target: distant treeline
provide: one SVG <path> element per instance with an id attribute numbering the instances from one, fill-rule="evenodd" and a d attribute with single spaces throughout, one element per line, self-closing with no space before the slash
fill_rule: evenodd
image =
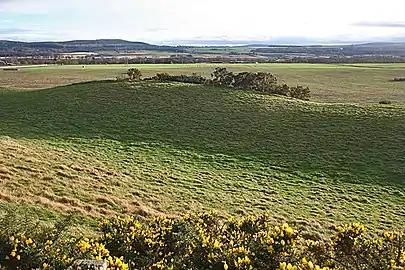
<path id="1" fill-rule="evenodd" d="M 381 46 L 375 46 L 353 45 L 346 45 L 344 46 L 296 46 L 274 47 L 276 46 L 269 47 L 257 48 L 252 50 L 251 53 L 266 54 L 282 53 L 285 54 L 307 54 L 320 55 L 351 56 L 368 56 L 372 55 L 399 56 L 403 56 L 405 53 L 405 46 L 401 45 L 395 46 L 389 46 L 385 47 Z"/>
<path id="2" fill-rule="evenodd" d="M 76 52 L 89 52 L 112 51 L 132 51 L 147 50 L 154 51 L 177 52 L 185 52 L 185 50 L 178 47 L 154 45 L 142 42 L 132 42 L 123 40 L 107 39 L 103 39 L 101 40 L 78 40 L 62 42 L 30 42 L 4 41 L 0 40 L 0 56 L 5 57 L 29 57 L 33 56 L 52 57 L 56 54 Z"/>
<path id="3" fill-rule="evenodd" d="M 155 45 L 142 42 L 132 42 L 124 40 L 108 39 L 101 40 L 79 40 L 63 42 L 30 42 L 0 41 L 0 57 L 7 58 L 9 63 L 18 64 L 52 64 L 56 63 L 67 64 L 108 64 L 143 63 L 147 64 L 160 63 L 202 63 L 265 62 L 344 63 L 378 63 L 405 62 L 405 43 L 372 43 L 348 45 L 305 45 L 301 46 L 291 45 L 257 45 L 235 46 L 223 46 L 219 47 L 213 46 L 177 46 Z M 149 57 L 126 58 L 124 57 L 140 51 L 147 53 Z M 84 58 L 74 57 L 69 59 L 69 53 L 90 54 Z M 173 56 L 161 57 L 156 57 L 156 52 L 162 53 Z"/>
<path id="4" fill-rule="evenodd" d="M 75 59 L 71 58 L 61 59 L 56 58 L 52 59 L 46 58 L 33 58 L 35 57 L 19 58 L 15 57 L 9 58 L 4 58 L 0 61 L 0 65 L 29 65 L 48 64 L 71 65 L 109 64 L 182 64 L 205 63 L 315 63 L 333 64 L 346 63 L 348 64 L 353 63 L 405 63 L 405 57 L 376 56 L 370 57 L 353 57 L 349 58 L 345 57 L 315 58 L 296 57 L 292 58 L 259 58 L 252 57 L 248 58 L 242 57 L 195 57 L 185 55 L 187 56 L 176 56 L 157 58 L 145 58 L 141 57 L 135 58 L 99 57 L 91 57 L 80 59 Z"/>

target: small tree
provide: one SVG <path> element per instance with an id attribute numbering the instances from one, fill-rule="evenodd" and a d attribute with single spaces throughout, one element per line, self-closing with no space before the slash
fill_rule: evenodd
<path id="1" fill-rule="evenodd" d="M 129 79 L 129 80 L 134 81 L 140 81 L 141 79 L 142 74 L 140 70 L 136 68 L 132 68 L 128 70 L 126 74 L 128 75 Z"/>

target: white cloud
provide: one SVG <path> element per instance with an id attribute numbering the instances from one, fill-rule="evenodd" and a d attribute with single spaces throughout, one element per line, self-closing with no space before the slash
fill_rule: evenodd
<path id="1" fill-rule="evenodd" d="M 362 39 L 369 37 L 405 35 L 405 28 L 397 27 L 369 27 L 358 22 L 376 23 L 384 21 L 387 25 L 402 21 L 405 4 L 402 0 L 387 0 L 383 2 L 358 0 L 342 0 L 333 2 L 317 0 L 286 0 L 280 1 L 258 0 L 243 1 L 227 0 L 85 0 L 60 1 L 56 4 L 50 0 L 0 0 L 0 11 L 10 14 L 45 14 L 41 26 L 44 32 L 53 32 L 58 31 L 66 34 L 64 39 L 79 38 L 121 38 L 135 40 L 157 41 L 179 39 L 191 39 L 198 36 L 211 37 L 225 37 L 229 39 L 258 39 L 267 40 L 275 37 L 286 36 L 304 36 L 312 38 L 331 39 L 338 37 L 350 37 Z M 51 14 L 60 16 L 57 22 L 46 21 Z M 150 29 L 162 29 L 157 32 Z"/>

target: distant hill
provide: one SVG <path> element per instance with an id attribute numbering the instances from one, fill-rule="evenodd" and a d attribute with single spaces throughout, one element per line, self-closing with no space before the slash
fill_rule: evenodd
<path id="1" fill-rule="evenodd" d="M 135 42 L 118 39 L 101 39 L 97 40 L 76 40 L 60 42 L 24 42 L 0 40 L 0 57 L 20 57 L 43 56 L 52 57 L 58 54 L 67 53 L 84 52 L 100 54 L 106 56 L 131 53 L 141 51 L 165 52 L 171 56 L 180 53 L 203 56 L 216 54 L 217 56 L 242 55 L 264 59 L 306 58 L 310 59 L 317 58 L 336 58 L 343 59 L 357 57 L 363 57 L 375 59 L 376 57 L 405 59 L 405 42 L 378 42 L 346 45 L 342 44 L 338 45 L 305 45 L 274 43 L 257 42 L 251 41 L 251 44 L 244 45 L 240 42 L 231 43 L 225 40 L 222 46 L 217 43 L 206 42 L 206 46 L 179 46 L 155 45 L 143 42 Z M 225 46 L 225 42 L 230 43 Z"/>
<path id="2" fill-rule="evenodd" d="M 377 55 L 389 56 L 404 57 L 405 55 L 405 43 L 378 42 L 380 43 L 370 43 L 346 45 L 306 45 L 302 46 L 292 45 L 269 45 L 267 46 L 247 45 L 256 48 L 251 51 L 258 54 L 278 54 L 282 53 L 287 54 L 311 54 L 315 56 L 321 56 L 319 55 L 330 56 L 354 56 Z"/>
<path id="3" fill-rule="evenodd" d="M 86 52 L 115 51 L 128 51 L 147 50 L 173 52 L 181 52 L 182 50 L 176 47 L 170 46 L 164 46 L 154 45 L 142 42 L 134 42 L 117 39 L 102 39 L 98 40 L 77 40 L 61 42 L 24 42 L 0 40 L 0 56 L 20 56 L 43 55 L 51 55 L 57 53 Z"/>

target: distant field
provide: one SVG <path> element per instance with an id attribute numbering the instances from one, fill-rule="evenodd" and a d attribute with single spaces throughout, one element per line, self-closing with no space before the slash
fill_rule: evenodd
<path id="1" fill-rule="evenodd" d="M 274 219 L 289 221 L 295 227 L 314 232 L 327 231 L 332 224 L 359 220 L 372 228 L 387 229 L 405 229 L 405 107 L 397 104 L 405 101 L 400 85 L 387 82 L 391 77 L 400 76 L 402 65 L 395 65 L 382 68 L 311 65 L 235 65 L 232 70 L 263 70 L 272 71 L 284 80 L 321 88 L 335 89 L 336 93 L 327 95 L 320 90 L 314 90 L 316 101 L 344 102 L 370 102 L 374 104 L 326 104 L 292 100 L 249 92 L 186 84 L 94 82 L 37 90 L 17 90 L 3 89 L 0 94 L 0 209 L 10 208 L 14 203 L 22 203 L 43 218 L 52 218 L 54 213 L 71 211 L 79 215 L 93 218 L 118 214 L 152 214 L 167 213 L 175 215 L 189 211 L 216 209 L 223 215 L 240 215 L 269 211 Z M 127 67 L 115 66 L 96 67 L 67 67 L 28 68 L 15 73 L 0 72 L 0 80 L 3 87 L 26 88 L 41 88 L 87 80 L 112 78 L 124 72 Z M 162 71 L 181 73 L 187 71 L 208 74 L 214 65 L 169 66 L 139 66 L 147 76 Z M 378 99 L 393 99 L 397 105 L 389 106 L 375 104 Z M 396 93 L 389 85 L 398 87 Z"/>
<path id="2" fill-rule="evenodd" d="M 405 104 L 405 82 L 392 82 L 393 77 L 405 77 L 405 64 L 362 64 L 340 65 L 305 64 L 236 64 L 232 65 L 220 65 L 229 67 L 232 71 L 265 71 L 274 73 L 281 81 L 291 85 L 298 84 L 309 86 L 312 91 L 313 101 L 324 102 L 378 103 L 383 100 L 387 100 L 397 104 Z M 57 66 L 25 68 L 19 71 L 0 71 L 0 87 L 19 89 L 32 89 L 47 88 L 79 82 L 95 80 L 112 79 L 122 76 L 128 68 L 133 67 L 140 68 L 145 76 L 151 76 L 158 72 L 166 72 L 174 74 L 189 73 L 196 73 L 208 76 L 218 64 L 193 64 L 189 65 L 98 65 L 82 67 L 83 66 Z"/>

